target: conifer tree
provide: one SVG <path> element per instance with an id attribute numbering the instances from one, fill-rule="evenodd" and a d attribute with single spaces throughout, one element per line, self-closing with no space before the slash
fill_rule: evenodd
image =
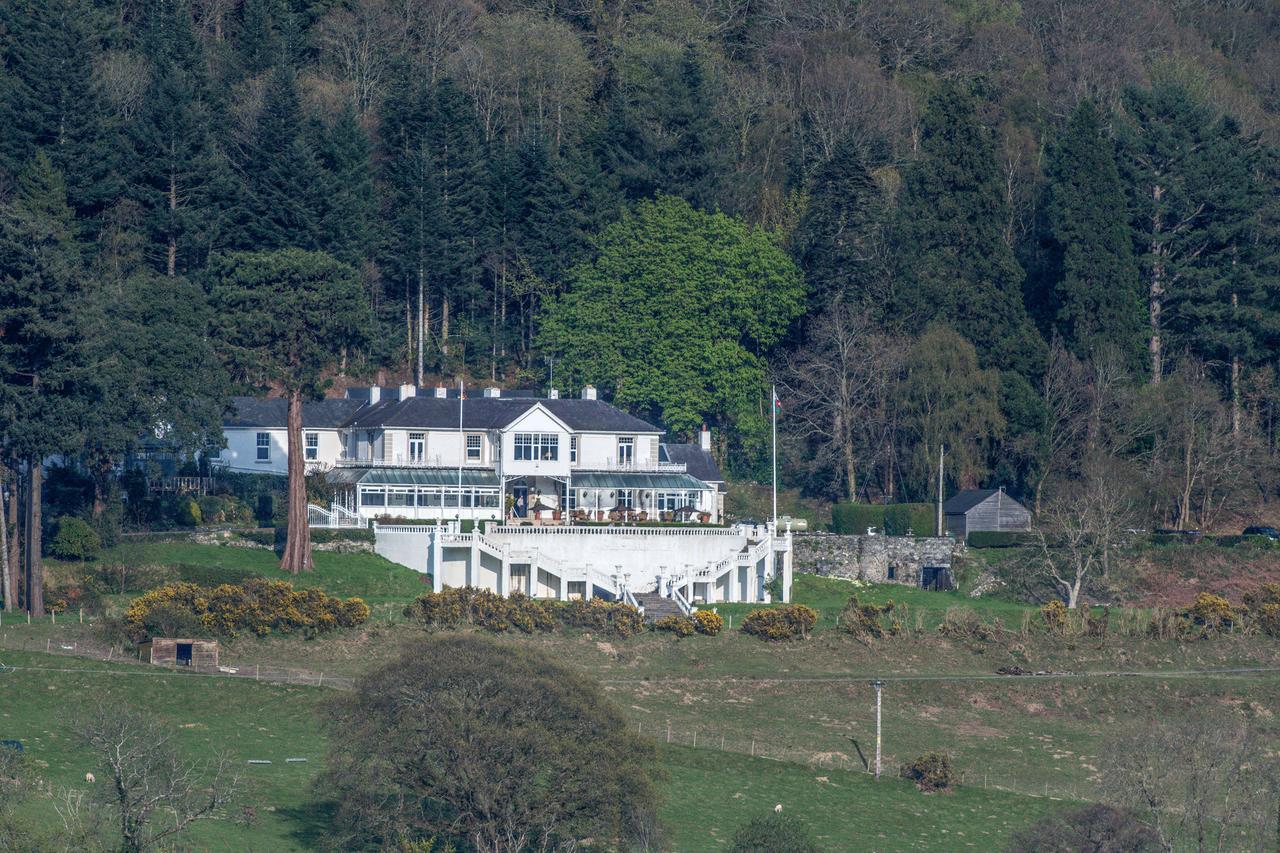
<path id="1" fill-rule="evenodd" d="M 923 117 L 919 157 L 908 169 L 904 179 L 895 244 L 903 265 L 895 301 L 898 315 L 916 329 L 935 321 L 946 323 L 976 346 L 983 364 L 1034 375 L 1043 360 L 1044 343 L 1030 321 L 1022 296 L 1023 272 L 1004 237 L 1008 211 L 991 133 L 978 122 L 971 96 L 949 85 L 932 96 Z"/>
<path id="2" fill-rule="evenodd" d="M 234 194 L 234 182 L 227 160 L 214 139 L 213 106 L 202 48 L 193 31 L 190 7 L 182 0 L 172 0 L 149 6 L 143 28 L 143 46 L 151 67 L 151 80 L 137 118 L 131 123 L 127 137 L 128 195 L 142 207 L 150 263 L 170 277 L 201 267 L 211 248 L 221 239 L 225 210 Z"/>
<path id="3" fill-rule="evenodd" d="M 1118 127 L 1123 174 L 1127 184 L 1133 240 L 1139 259 L 1148 306 L 1148 349 L 1151 382 L 1159 382 L 1165 371 L 1165 353 L 1171 341 L 1204 358 L 1232 361 L 1233 385 L 1238 379 L 1240 357 L 1250 355 L 1256 346 L 1251 339 L 1272 323 L 1273 301 L 1248 283 L 1249 228 L 1260 205 L 1256 144 L 1241 137 L 1238 126 L 1230 119 L 1218 119 L 1183 88 L 1173 84 L 1159 84 L 1149 90 L 1131 89 L 1124 96 L 1125 117 Z"/>
<path id="4" fill-rule="evenodd" d="M 80 229 L 93 231 L 93 219 L 118 198 L 122 186 L 119 178 L 120 152 L 116 123 L 105 108 L 93 77 L 93 64 L 100 52 L 103 38 L 111 29 L 106 10 L 86 0 L 29 0 L 0 5 L 0 29 L 4 34 L 8 78 L 3 89 L 3 132 L 0 136 L 0 163 L 11 175 L 18 173 L 40 148 L 64 178 L 69 203 L 81 221 Z"/>
<path id="5" fill-rule="evenodd" d="M 1136 361 L 1140 354 L 1144 324 L 1138 271 L 1133 255 L 1124 191 L 1115 160 L 1114 145 L 1105 133 L 1097 106 L 1090 100 L 1081 101 L 1051 152 L 1048 167 L 1049 187 L 1048 222 L 1057 260 L 1056 326 L 1069 350 L 1084 359 L 1102 347 L 1111 347 Z"/>
<path id="6" fill-rule="evenodd" d="M 859 146 L 847 137 L 837 145 L 831 158 L 820 167 L 813 178 L 808 202 L 796 238 L 797 252 L 809 289 L 809 303 L 816 310 L 824 310 L 837 299 L 865 304 L 879 314 L 883 312 L 878 285 L 884 279 L 882 242 L 886 211 L 882 192 L 863 160 Z"/>
<path id="7" fill-rule="evenodd" d="M 25 468 L 24 559 L 27 609 L 37 616 L 44 613 L 41 549 L 43 460 L 50 454 L 72 452 L 80 446 L 92 384 L 85 364 L 83 295 L 84 279 L 75 235 L 76 225 L 63 178 L 41 150 L 19 177 L 15 198 L 0 211 L 0 435 L 6 458 L 21 460 Z"/>
<path id="8" fill-rule="evenodd" d="M 239 166 L 242 180 L 231 240 L 235 247 L 255 250 L 291 247 L 314 249 L 322 244 L 325 207 L 324 191 L 327 184 L 311 143 L 306 134 L 293 70 L 281 68 L 271 72 L 256 127 Z"/>
<path id="9" fill-rule="evenodd" d="M 657 161 L 662 172 L 661 180 L 664 191 L 683 197 L 696 207 L 711 209 L 716 205 L 718 185 L 728 168 L 728 139 L 718 113 L 712 86 L 708 80 L 703 60 L 692 46 L 683 54 L 678 77 L 670 82 L 667 102 L 662 105 L 663 114 L 657 117 L 671 141 L 663 146 Z"/>
<path id="10" fill-rule="evenodd" d="M 372 175 L 372 148 L 368 135 L 349 105 L 338 116 L 331 127 L 324 130 L 319 148 L 319 161 L 327 182 L 321 241 L 328 252 L 341 261 L 359 269 L 372 254 L 377 226 L 378 203 Z"/>

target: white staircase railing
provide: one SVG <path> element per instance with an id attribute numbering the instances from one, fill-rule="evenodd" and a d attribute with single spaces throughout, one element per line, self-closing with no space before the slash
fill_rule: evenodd
<path id="1" fill-rule="evenodd" d="M 366 520 L 357 514 L 337 504 L 332 504 L 328 510 L 318 505 L 308 504 L 308 524 L 312 527 L 341 528 L 364 528 L 368 526 Z"/>
<path id="2" fill-rule="evenodd" d="M 683 615 L 688 616 L 692 613 L 694 608 L 685 598 L 678 587 L 673 589 L 673 593 L 672 598 L 680 608 Z"/>

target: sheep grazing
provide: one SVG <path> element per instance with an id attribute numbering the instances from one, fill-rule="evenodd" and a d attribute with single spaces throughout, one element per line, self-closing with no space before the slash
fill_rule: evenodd
<path id="1" fill-rule="evenodd" d="M 782 803 L 781 805 L 780 803 L 775 805 L 774 812 L 779 815 L 782 811 Z"/>
<path id="2" fill-rule="evenodd" d="M 93 773 L 90 772 L 85 774 L 85 778 L 86 782 L 91 783 L 91 784 L 97 782 Z"/>

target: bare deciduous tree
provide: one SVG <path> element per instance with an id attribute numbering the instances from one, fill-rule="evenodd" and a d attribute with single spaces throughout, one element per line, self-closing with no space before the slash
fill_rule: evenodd
<path id="1" fill-rule="evenodd" d="M 1198 717 L 1181 725 L 1151 722 L 1134 731 L 1117 736 L 1098 753 L 1104 760 L 1102 791 L 1109 800 L 1148 816 L 1166 849 L 1189 847 L 1199 851 L 1244 850 L 1275 850 L 1277 826 L 1276 796 L 1280 793 L 1280 772 L 1268 735 L 1257 728 L 1231 721 L 1207 709 Z"/>
<path id="2" fill-rule="evenodd" d="M 1104 458 L 1087 462 L 1080 480 L 1067 484 L 1046 501 L 1038 517 L 1034 535 L 1038 543 L 1031 566 L 1050 581 L 1066 601 L 1069 609 L 1077 608 L 1085 584 L 1094 574 L 1109 574 L 1110 555 L 1132 523 L 1135 504 L 1129 484 L 1132 480 L 1116 460 Z"/>
<path id="3" fill-rule="evenodd" d="M 905 345 L 875 328 L 865 310 L 838 301 L 811 326 L 809 346 L 788 355 L 781 372 L 782 396 L 793 428 L 815 451 L 815 462 L 839 465 L 846 497 L 857 498 L 860 472 L 869 468 L 863 454 L 874 454 L 880 445 L 874 440 L 876 415 L 884 410 L 886 399 L 898 376 L 905 350 Z"/>
<path id="4" fill-rule="evenodd" d="M 77 727 L 82 742 L 102 767 L 100 803 L 116 813 L 122 849 L 131 853 L 152 849 L 186 829 L 196 821 L 210 817 L 233 797 L 239 782 L 226 755 L 206 761 L 187 757 L 180 752 L 171 727 L 139 710 L 102 702 L 89 709 Z"/>
<path id="5" fill-rule="evenodd" d="M 349 87 L 354 111 L 362 116 L 375 107 L 381 95 L 384 76 L 393 59 L 392 48 L 402 42 L 401 20 L 391 13 L 383 0 L 364 0 L 351 8 L 337 7 L 322 19 L 318 27 L 319 41 L 323 56 L 333 71 Z"/>

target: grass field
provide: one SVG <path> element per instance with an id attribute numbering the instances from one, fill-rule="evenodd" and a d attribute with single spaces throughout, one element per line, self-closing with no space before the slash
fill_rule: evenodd
<path id="1" fill-rule="evenodd" d="M 715 638 L 650 633 L 622 640 L 574 632 L 520 638 L 598 679 L 633 726 L 658 740 L 669 779 L 663 817 L 677 850 L 714 850 L 745 818 L 776 803 L 806 819 L 833 850 L 959 849 L 977 845 L 998 850 L 1011 831 L 1060 803 L 1093 798 L 1107 738 L 1128 728 L 1201 716 L 1250 720 L 1280 740 L 1280 643 L 1265 637 L 1238 635 L 1187 643 L 1128 637 L 1049 637 L 1030 608 L 1004 599 L 922 591 L 896 585 L 855 586 L 847 582 L 798 574 L 793 597 L 819 610 L 822 619 L 811 640 L 771 645 L 731 630 Z M 314 711 L 322 691 L 154 671 L 141 665 L 107 667 L 80 659 L 9 651 L 94 641 L 96 627 L 65 618 L 57 625 L 6 620 L 0 631 L 0 661 L 93 672 L 61 673 L 26 671 L 0 676 L 0 737 L 31 738 L 54 784 L 82 784 L 84 771 L 63 726 L 67 708 L 89 695 L 144 703 L 174 722 L 194 751 L 230 746 L 242 757 L 308 756 L 307 764 L 248 768 L 261 824 L 251 835 L 231 821 L 197 828 L 191 841 L 210 849 L 292 849 L 323 835 L 323 821 L 307 788 L 325 748 Z M 423 588 L 421 576 L 370 555 L 320 554 L 316 571 L 295 581 L 346 596 L 359 595 L 383 608 L 380 621 L 312 641 L 295 636 L 224 643 L 223 662 L 272 664 L 354 676 L 414 645 L 422 631 L 393 617 Z M 863 770 L 874 751 L 874 706 L 870 680 L 884 678 L 884 748 L 887 773 L 927 750 L 951 751 L 966 783 L 955 796 L 925 797 L 895 778 L 874 782 Z M 207 545 L 140 545 L 139 557 L 159 564 L 204 567 L 215 579 L 250 572 L 279 577 L 271 552 Z M 836 617 L 853 591 L 864 601 L 904 604 L 905 635 L 865 643 L 836 630 Z M 936 625 L 957 608 L 968 608 L 987 624 L 999 620 L 1008 630 L 993 642 L 939 636 Z M 1055 673 L 1047 678 L 999 677 L 1004 667 Z M 1264 672 L 1187 674 L 1186 670 L 1218 670 L 1241 667 L 1270 669 Z M 750 605 L 719 608 L 738 624 Z M 1164 675 L 1137 677 L 1100 674 L 1134 669 Z"/>
<path id="2" fill-rule="evenodd" d="M 324 830 L 317 822 L 324 811 L 310 785 L 322 766 L 326 743 L 316 713 L 327 692 L 317 688 L 292 688 L 29 653 L 6 652 L 2 660 L 17 670 L 0 675 L 0 736 L 21 740 L 44 777 L 56 788 L 88 788 L 83 775 L 96 769 L 75 743 L 72 724 L 78 708 L 90 701 L 129 703 L 146 709 L 174 728 L 183 749 L 195 757 L 226 750 L 243 769 L 244 793 L 217 819 L 196 824 L 186 841 L 199 849 L 254 850 L 306 849 Z M 1058 807 L 1053 801 L 972 787 L 950 796 L 926 797 L 904 781 L 886 777 L 878 783 L 868 774 L 663 744 L 658 752 L 667 777 L 662 818 L 676 850 L 713 850 L 722 846 L 740 823 L 779 804 L 803 819 L 835 849 L 900 850 L 937 848 L 937 838 L 955 837 L 958 846 L 990 846 L 1047 809 Z M 56 819 L 50 800 L 36 800 L 27 811 L 33 825 Z M 238 822 L 242 804 L 253 804 L 258 817 L 252 830 Z M 247 759 L 270 759 L 271 765 L 246 765 Z M 285 763 L 290 758 L 307 758 L 306 763 Z"/>

